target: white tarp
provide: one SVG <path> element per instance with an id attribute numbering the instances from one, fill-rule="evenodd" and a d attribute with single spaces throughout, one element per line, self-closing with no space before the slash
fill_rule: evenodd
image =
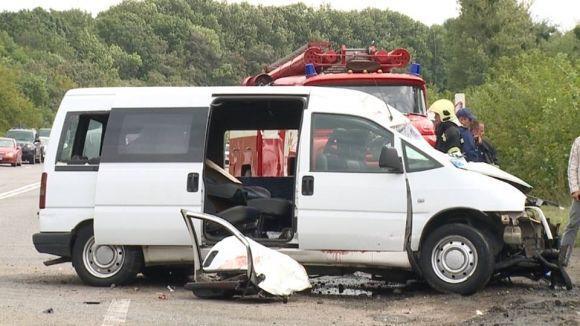
<path id="1" fill-rule="evenodd" d="M 273 295 L 287 296 L 295 292 L 304 290 L 311 287 L 307 274 L 303 266 L 288 256 L 266 247 L 246 237 L 252 250 L 254 269 L 257 275 L 263 274 L 266 278 L 256 286 Z M 208 253 L 207 257 L 211 257 L 214 251 L 218 252 L 213 259 L 210 265 L 203 268 L 207 272 L 217 272 L 221 270 L 247 270 L 247 258 L 246 249 L 242 243 L 232 235 L 217 243 Z"/>

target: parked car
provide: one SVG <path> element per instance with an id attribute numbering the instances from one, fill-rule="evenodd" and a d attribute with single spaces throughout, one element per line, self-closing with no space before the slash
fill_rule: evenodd
<path id="1" fill-rule="evenodd" d="M 38 131 L 39 137 L 46 137 L 46 138 L 50 137 L 51 128 L 40 128 Z"/>
<path id="2" fill-rule="evenodd" d="M 39 138 L 37 131 L 34 129 L 25 129 L 15 128 L 10 130 L 6 133 L 6 137 L 15 139 L 22 150 L 22 159 L 30 164 L 40 163 L 44 161 L 43 148 L 42 144 Z"/>
<path id="3" fill-rule="evenodd" d="M 4 138 L 0 137 L 0 164 L 10 164 L 13 166 L 22 166 L 22 151 L 20 147 L 14 139 L 10 138 Z"/>
<path id="4" fill-rule="evenodd" d="M 469 294 L 481 289 L 493 277 L 524 276 L 543 278 L 566 279 L 565 270 L 556 265 L 558 250 L 557 234 L 539 208 L 526 201 L 527 183 L 500 170 L 478 169 L 435 150 L 424 141 L 411 139 L 396 131 L 393 125 L 393 114 L 380 99 L 354 90 L 301 87 L 223 87 L 165 88 L 99 88 L 70 90 L 63 99 L 53 125 L 55 139 L 51 140 L 42 176 L 39 203 L 40 232 L 32 237 L 38 252 L 60 256 L 47 264 L 71 261 L 77 273 L 85 283 L 96 286 L 129 283 L 146 266 L 192 264 L 194 257 L 191 239 L 180 212 L 183 208 L 190 214 L 202 213 L 226 220 L 246 236 L 293 258 L 315 274 L 364 270 L 385 278 L 405 276 L 422 277 L 434 288 L 441 291 Z M 297 130 L 296 162 L 286 176 L 235 178 L 224 169 L 225 136 L 231 130 Z M 193 224 L 199 237 L 200 250 L 203 255 L 227 235 L 210 222 L 197 220 Z"/>

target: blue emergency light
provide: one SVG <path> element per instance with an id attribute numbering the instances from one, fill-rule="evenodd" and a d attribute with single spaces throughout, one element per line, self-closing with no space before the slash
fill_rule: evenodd
<path id="1" fill-rule="evenodd" d="M 310 63 L 309 63 L 305 65 L 305 74 L 307 78 L 313 77 L 317 75 L 317 73 L 315 69 L 314 64 Z"/>
<path id="2" fill-rule="evenodd" d="M 421 65 L 417 63 L 411 63 L 409 68 L 409 72 L 412 74 L 416 75 L 420 75 L 421 71 Z"/>

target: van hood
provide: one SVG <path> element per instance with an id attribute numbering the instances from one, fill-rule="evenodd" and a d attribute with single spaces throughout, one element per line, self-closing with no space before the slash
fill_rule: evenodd
<path id="1" fill-rule="evenodd" d="M 467 164 L 463 165 L 462 168 L 488 176 L 505 182 L 513 186 L 524 193 L 527 193 L 532 190 L 533 187 L 521 179 L 496 167 L 496 166 L 485 163 L 477 162 L 467 162 Z"/>

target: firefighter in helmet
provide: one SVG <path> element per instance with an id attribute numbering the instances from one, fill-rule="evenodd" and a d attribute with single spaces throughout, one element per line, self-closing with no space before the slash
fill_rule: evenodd
<path id="1" fill-rule="evenodd" d="M 461 150 L 463 142 L 459 128 L 454 105 L 451 101 L 445 99 L 441 99 L 434 102 L 429 109 L 429 111 L 433 112 L 435 116 L 436 143 L 435 148 L 444 153 L 456 155 L 461 155 Z"/>

